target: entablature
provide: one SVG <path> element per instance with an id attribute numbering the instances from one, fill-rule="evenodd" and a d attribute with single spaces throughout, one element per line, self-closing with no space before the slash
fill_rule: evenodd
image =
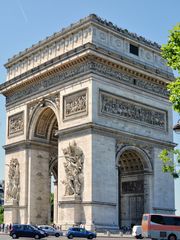
<path id="1" fill-rule="evenodd" d="M 27 98 L 33 94 L 44 92 L 51 87 L 55 87 L 71 80 L 78 81 L 78 77 L 83 75 L 92 73 L 97 74 L 109 79 L 118 81 L 144 91 L 156 95 L 166 98 L 168 97 L 168 93 L 166 89 L 166 84 L 172 80 L 168 74 L 168 76 L 164 76 L 158 72 L 148 68 L 142 64 L 133 64 L 126 59 L 116 54 L 108 54 L 108 52 L 103 49 L 99 48 L 92 44 L 87 44 L 68 54 L 67 53 L 61 58 L 57 57 L 54 61 L 49 61 L 49 63 L 43 64 L 37 68 L 21 76 L 15 78 L 1 85 L 1 91 L 6 97 L 6 105 L 7 107 L 13 104 L 17 103 L 23 99 Z"/>

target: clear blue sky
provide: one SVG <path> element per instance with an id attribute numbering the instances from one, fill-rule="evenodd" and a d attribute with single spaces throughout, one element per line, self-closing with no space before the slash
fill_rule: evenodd
<path id="1" fill-rule="evenodd" d="M 173 0 L 169 1 L 163 0 L 0 0 L 0 83 L 4 83 L 6 71 L 3 65 L 15 54 L 27 48 L 50 35 L 61 30 L 61 28 L 65 27 L 92 13 L 94 13 L 105 19 L 112 22 L 120 27 L 124 28 L 143 36 L 148 39 L 162 44 L 167 42 L 168 32 L 177 22 L 180 22 L 180 0 Z M 0 179 L 4 179 L 4 151 L 1 147 L 5 144 L 5 116 L 4 97 L 0 96 L 0 175 Z M 176 208 L 178 209 L 178 213 L 180 216 L 180 180 L 176 180 Z M 180 137 L 176 135 L 174 141 L 178 143 L 180 141 Z M 177 122 L 179 116 L 175 115 L 174 122 Z"/>

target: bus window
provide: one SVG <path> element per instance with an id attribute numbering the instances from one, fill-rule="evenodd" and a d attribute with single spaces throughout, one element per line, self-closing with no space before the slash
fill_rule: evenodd
<path id="1" fill-rule="evenodd" d="M 166 216 L 164 218 L 164 225 L 175 225 L 174 219 L 175 221 L 174 217 L 170 217 Z"/>
<path id="2" fill-rule="evenodd" d="M 151 222 L 153 223 L 160 224 L 164 224 L 164 221 L 163 216 L 157 215 L 151 215 Z"/>
<path id="3" fill-rule="evenodd" d="M 180 226 L 180 218 L 174 217 L 174 225 L 179 226 Z"/>

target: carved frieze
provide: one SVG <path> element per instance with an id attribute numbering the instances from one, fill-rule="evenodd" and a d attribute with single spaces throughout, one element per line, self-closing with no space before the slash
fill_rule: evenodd
<path id="1" fill-rule="evenodd" d="M 91 64 L 91 69 L 95 70 L 94 71 L 94 72 L 102 74 L 107 77 L 113 78 L 117 80 L 119 80 L 126 84 L 130 85 L 134 85 L 132 86 L 135 87 L 143 89 L 144 91 L 151 92 L 164 96 L 168 96 L 168 93 L 166 87 L 154 83 L 150 81 L 143 80 L 136 77 L 131 76 L 127 74 L 123 73 L 120 70 L 112 68 L 112 67 L 99 63 L 94 62 L 92 63 Z"/>
<path id="2" fill-rule="evenodd" d="M 80 91 L 64 96 L 63 99 L 63 119 L 66 120 L 71 119 L 75 117 L 79 117 L 82 116 L 87 115 L 88 111 L 88 105 L 87 100 L 88 102 L 87 93 L 87 89 L 85 89 Z"/>
<path id="3" fill-rule="evenodd" d="M 83 180 L 83 172 L 84 156 L 83 152 L 77 145 L 75 141 L 74 140 L 73 144 L 69 144 L 69 146 L 68 147 L 63 149 L 64 157 L 65 157 L 64 168 L 66 176 L 66 179 L 61 182 L 65 185 L 65 191 L 64 195 L 67 196 L 72 196 L 70 195 L 79 196 L 81 195 Z"/>
<path id="4" fill-rule="evenodd" d="M 16 101 L 26 98 L 35 94 L 37 94 L 45 91 L 50 88 L 60 84 L 62 84 L 63 81 L 68 80 L 73 77 L 79 74 L 85 73 L 90 67 L 89 68 L 90 63 L 88 62 L 86 63 L 76 65 L 78 66 L 73 67 L 70 69 L 60 72 L 58 75 L 50 77 L 38 82 L 34 83 L 33 84 L 26 87 L 21 90 L 18 90 L 18 92 L 14 92 L 11 96 L 7 96 L 6 101 L 7 104 Z"/>
<path id="5" fill-rule="evenodd" d="M 20 185 L 20 174 L 19 163 L 17 159 L 16 158 L 12 158 L 10 161 L 8 175 L 8 180 L 7 184 L 6 197 L 7 201 L 10 200 L 16 200 L 17 202 L 19 201 Z"/>
<path id="6" fill-rule="evenodd" d="M 135 103 L 134 101 L 127 99 L 108 93 L 101 91 L 100 92 L 100 113 L 104 115 L 108 115 L 110 116 L 128 120 L 131 120 L 141 124 L 149 125 L 149 126 L 157 128 L 161 130 L 166 130 L 167 125 L 166 118 L 166 113 L 165 111 L 154 108 L 151 107 L 144 104 L 141 104 L 137 102 Z"/>
<path id="7" fill-rule="evenodd" d="M 15 114 L 11 116 L 9 116 L 8 121 L 8 137 L 14 137 L 18 135 L 20 135 L 24 133 L 24 112 L 20 112 L 20 113 Z"/>
<path id="8" fill-rule="evenodd" d="M 132 181 L 122 182 L 122 194 L 136 194 L 143 193 L 144 191 L 144 184 L 143 180 L 138 180 L 136 181 Z"/>
<path id="9" fill-rule="evenodd" d="M 85 62 L 77 65 L 67 70 L 61 71 L 58 75 L 50 77 L 38 82 L 36 82 L 31 85 L 25 87 L 21 90 L 16 91 L 18 92 L 13 92 L 13 94 L 6 97 L 6 101 L 7 105 L 8 105 L 12 103 L 18 102 L 21 100 L 34 95 L 35 94 L 42 93 L 46 91 L 51 87 L 53 87 L 57 85 L 62 84 L 63 81 L 67 81 L 72 78 L 82 74 L 88 73 L 90 70 L 92 73 L 96 73 L 105 76 L 103 77 L 108 77 L 133 87 L 134 88 L 142 89 L 144 91 L 159 95 L 165 97 L 169 96 L 165 86 L 159 85 L 150 81 L 145 80 L 134 77 L 124 73 L 120 70 L 119 69 L 115 69 L 112 67 L 101 63 L 93 61 L 87 61 Z"/>

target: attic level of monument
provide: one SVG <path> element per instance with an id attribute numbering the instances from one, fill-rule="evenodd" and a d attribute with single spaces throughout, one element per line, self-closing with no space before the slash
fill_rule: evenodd
<path id="1" fill-rule="evenodd" d="M 71 35 L 73 30 L 79 28 L 86 23 L 98 23 L 105 27 L 105 28 L 107 32 L 107 28 L 114 30 L 119 34 L 120 33 L 123 37 L 136 41 L 140 44 L 140 43 L 147 46 L 152 48 L 153 47 L 155 51 L 159 51 L 161 46 L 158 43 L 150 41 L 141 36 L 139 36 L 135 33 L 132 33 L 125 29 L 120 28 L 112 23 L 102 19 L 94 14 L 92 14 L 87 17 L 78 21 L 77 23 L 72 24 L 68 27 L 64 28 L 59 32 L 55 33 L 51 36 L 50 37 L 46 37 L 46 39 L 40 41 L 36 44 L 33 44 L 32 47 L 28 48 L 24 51 L 20 52 L 20 53 L 15 55 L 11 58 L 8 60 L 7 67 L 12 61 L 25 55 L 31 53 L 29 52 L 35 51 L 40 47 L 43 45 L 45 45 L 45 46 L 61 36 L 67 35 Z"/>
<path id="2" fill-rule="evenodd" d="M 139 37 L 135 34 L 134 35 L 125 30 L 117 30 L 112 24 L 108 24 L 102 21 L 97 16 L 91 15 L 85 19 L 61 32 L 56 34 L 24 52 L 19 54 L 14 57 L 5 65 L 8 71 L 7 80 L 13 79 L 13 78 L 22 74 L 40 65 L 61 55 L 86 44 L 87 43 L 91 43 L 96 45 L 96 47 L 100 47 L 109 51 L 110 52 L 115 53 L 123 57 L 129 58 L 132 61 L 138 62 L 140 64 L 146 64 L 146 66 L 151 68 L 158 69 L 158 71 L 166 73 L 167 77 L 172 77 L 172 71 L 166 66 L 164 61 L 160 55 L 160 50 L 157 44 L 153 44 L 147 41 L 143 38 Z M 133 41 L 134 41 L 139 50 L 138 57 L 130 52 L 130 46 L 132 45 Z"/>

